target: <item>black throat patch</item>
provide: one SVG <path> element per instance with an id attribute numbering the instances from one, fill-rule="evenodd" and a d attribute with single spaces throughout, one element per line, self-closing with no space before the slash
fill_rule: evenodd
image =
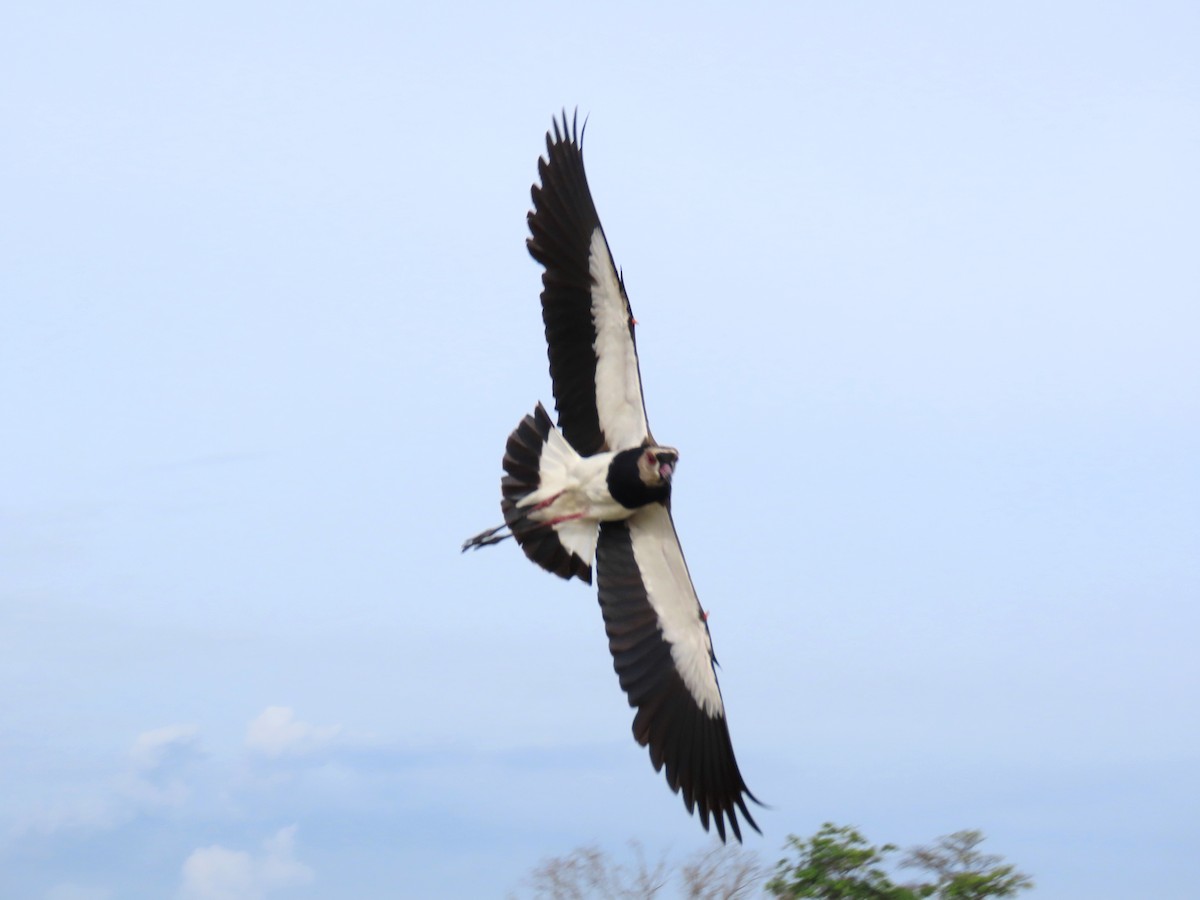
<path id="1" fill-rule="evenodd" d="M 669 498 L 671 487 L 670 482 L 651 487 L 645 484 L 641 479 L 638 466 L 639 458 L 645 452 L 644 448 L 633 448 L 618 453 L 610 464 L 607 476 L 607 486 L 612 497 L 626 509 L 636 509 L 653 502 L 664 502 Z"/>

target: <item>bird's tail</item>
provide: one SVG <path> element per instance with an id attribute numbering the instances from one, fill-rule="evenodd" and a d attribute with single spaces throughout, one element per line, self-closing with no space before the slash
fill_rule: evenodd
<path id="1" fill-rule="evenodd" d="M 506 524 L 485 531 L 467 540 L 461 549 L 477 549 L 514 537 L 528 558 L 546 570 L 567 579 L 573 576 L 591 584 L 591 566 L 596 540 L 596 521 L 576 518 L 555 519 L 548 508 L 563 490 L 567 468 L 579 457 L 554 426 L 544 407 L 539 403 L 533 414 L 526 416 L 509 437 L 503 462 L 502 495 L 501 507 Z"/>

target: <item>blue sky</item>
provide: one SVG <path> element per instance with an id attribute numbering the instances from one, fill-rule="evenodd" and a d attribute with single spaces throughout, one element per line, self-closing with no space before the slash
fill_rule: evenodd
<path id="1" fill-rule="evenodd" d="M 592 189 L 637 314 L 648 412 L 657 437 L 682 449 L 675 517 L 713 632 L 738 757 L 751 789 L 770 805 L 750 846 L 773 861 L 789 832 L 809 835 L 828 819 L 905 846 L 969 826 L 1038 880 L 1040 897 L 1190 897 L 1200 783 L 1197 634 L 1200 587 L 1200 56 L 1200 14 L 1192 3 L 882 4 L 563 5 L 212 4 L 32 4 L 0 14 L 0 417 L 0 796 L 0 894 L 38 900 L 230 900 L 505 895 L 542 859 L 588 842 L 686 854 L 711 843 L 633 743 L 592 590 L 542 574 L 510 546 L 461 558 L 460 540 L 498 520 L 499 461 L 508 432 L 550 389 L 524 216 L 550 116 L 566 105 L 590 116 L 585 147 Z"/>

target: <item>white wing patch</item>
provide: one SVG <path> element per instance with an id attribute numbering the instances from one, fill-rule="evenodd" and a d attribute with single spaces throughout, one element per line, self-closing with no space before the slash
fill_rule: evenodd
<path id="1" fill-rule="evenodd" d="M 654 503 L 640 509 L 629 521 L 633 551 L 650 602 L 656 614 L 664 639 L 670 644 L 673 661 L 690 693 L 704 712 L 711 718 L 724 716 L 723 704 L 713 667 L 711 641 L 706 627 L 700 616 L 700 606 L 668 511 L 660 504 Z"/>
<path id="2" fill-rule="evenodd" d="M 598 528 L 595 521 L 579 519 L 563 522 L 553 527 L 560 541 L 567 550 L 580 558 L 587 565 L 593 565 L 598 537 Z"/>
<path id="3" fill-rule="evenodd" d="M 597 361 L 596 374 L 596 399 L 599 422 L 610 449 L 615 451 L 641 445 L 649 433 L 643 406 L 638 361 L 629 328 L 630 311 L 621 289 L 617 274 L 602 231 L 598 226 L 592 233 L 589 255 L 589 270 L 593 282 L 591 311 L 596 333 L 594 348 Z"/>

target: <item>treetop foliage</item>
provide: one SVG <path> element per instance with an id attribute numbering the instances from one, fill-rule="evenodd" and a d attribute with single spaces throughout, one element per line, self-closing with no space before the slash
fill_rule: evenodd
<path id="1" fill-rule="evenodd" d="M 794 851 L 794 857 L 781 859 L 764 889 L 777 898 L 816 898 L 820 900 L 976 900 L 1009 897 L 1034 886 L 1029 876 L 1002 862 L 1002 857 L 977 851 L 985 836 L 978 830 L 964 830 L 939 838 L 933 845 L 907 850 L 898 865 L 923 871 L 933 879 L 906 884 L 897 884 L 883 866 L 885 858 L 899 849 L 890 843 L 875 848 L 855 828 L 825 823 L 815 836 L 805 839 L 789 835 L 787 847 Z"/>
<path id="2" fill-rule="evenodd" d="M 911 848 L 903 853 L 896 867 L 925 873 L 924 880 L 899 884 L 886 864 L 900 850 L 895 844 L 871 845 L 856 828 L 825 823 L 816 834 L 806 839 L 790 835 L 772 876 L 764 883 L 769 871 L 754 853 L 736 845 L 722 845 L 696 853 L 680 866 L 670 866 L 665 855 L 651 866 L 639 844 L 631 842 L 635 863 L 623 865 L 595 846 L 581 847 L 564 856 L 544 860 L 528 877 L 531 896 L 540 900 L 645 900 L 664 896 L 673 884 L 677 895 L 692 900 L 735 900 L 768 894 L 780 899 L 811 898 L 818 900 L 977 900 L 1010 897 L 1033 887 L 1033 880 L 997 855 L 982 853 L 978 848 L 985 838 L 979 830 L 966 830 L 943 836 L 930 845 Z"/>

